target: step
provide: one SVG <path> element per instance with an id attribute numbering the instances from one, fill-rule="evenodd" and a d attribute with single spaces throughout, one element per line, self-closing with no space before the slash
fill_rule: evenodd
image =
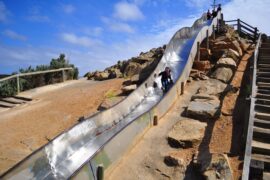
<path id="1" fill-rule="evenodd" d="M 255 118 L 262 120 L 269 120 L 270 122 L 270 113 L 268 114 L 269 113 L 265 113 L 255 112 Z"/>
<path id="2" fill-rule="evenodd" d="M 9 108 L 15 107 L 16 105 L 10 103 L 4 102 L 0 100 L 0 107 L 4 107 Z"/>
<path id="3" fill-rule="evenodd" d="M 255 102 L 255 104 L 270 105 L 270 100 L 264 99 L 256 99 Z"/>
<path id="4" fill-rule="evenodd" d="M 270 83 L 264 82 L 257 82 L 257 86 L 268 87 L 270 87 Z"/>
<path id="5" fill-rule="evenodd" d="M 262 67 L 261 67 L 257 69 L 257 72 L 270 72 L 270 68 Z"/>
<path id="6" fill-rule="evenodd" d="M 258 69 L 262 67 L 266 67 L 270 68 L 270 63 L 268 64 L 258 63 L 257 67 L 258 65 Z"/>
<path id="7" fill-rule="evenodd" d="M 256 126 L 253 127 L 253 132 L 256 133 L 254 132 L 268 135 L 270 135 L 270 129 L 258 127 Z"/>
<path id="8" fill-rule="evenodd" d="M 261 128 L 266 127 L 270 127 L 270 120 L 264 120 L 258 119 L 254 119 L 254 125 L 257 127 L 263 127 Z"/>
<path id="9" fill-rule="evenodd" d="M 268 113 L 269 112 L 270 114 L 270 106 L 268 105 L 255 104 L 255 111 L 259 112 Z"/>
<path id="10" fill-rule="evenodd" d="M 268 94 L 261 93 L 257 93 L 256 96 L 256 98 L 261 99 L 263 99 L 270 100 L 270 95 Z"/>
<path id="11" fill-rule="evenodd" d="M 270 81 L 270 77 L 258 77 L 257 80 L 264 81 L 262 80 L 269 81 Z"/>
<path id="12" fill-rule="evenodd" d="M 270 163 L 270 156 L 268 155 L 266 155 L 258 154 L 255 153 L 251 155 L 251 159 L 258 160 L 256 161 L 261 161 L 265 162 Z"/>
<path id="13" fill-rule="evenodd" d="M 266 143 L 260 141 L 252 140 L 252 146 L 251 144 L 252 148 L 252 153 L 258 153 L 268 155 L 270 155 L 270 144 Z"/>
<path id="14" fill-rule="evenodd" d="M 270 94 L 270 90 L 267 88 L 261 88 L 259 89 L 258 87 L 257 91 L 258 93 L 265 94 Z M 262 85 L 261 87 L 263 87 Z"/>

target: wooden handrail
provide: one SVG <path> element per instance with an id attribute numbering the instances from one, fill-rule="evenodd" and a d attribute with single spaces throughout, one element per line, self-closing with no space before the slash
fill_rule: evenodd
<path id="1" fill-rule="evenodd" d="M 11 79 L 19 77 L 28 76 L 32 75 L 41 74 L 55 72 L 68 70 L 72 70 L 74 68 L 59 68 L 61 69 L 56 69 L 41 71 L 26 73 L 20 73 L 13 75 L 0 79 L 0 83 L 1 82 Z"/>

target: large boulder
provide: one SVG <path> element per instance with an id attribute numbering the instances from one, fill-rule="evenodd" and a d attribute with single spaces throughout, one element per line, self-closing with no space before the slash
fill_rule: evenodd
<path id="1" fill-rule="evenodd" d="M 205 127 L 208 125 L 205 123 L 190 119 L 183 119 L 185 120 L 180 120 L 180 121 L 176 123 L 170 131 L 168 135 L 168 142 L 171 146 L 176 147 L 181 147 L 186 148 L 198 146 L 201 140 L 204 136 Z"/>
<path id="2" fill-rule="evenodd" d="M 219 80 L 223 82 L 228 83 L 231 79 L 233 75 L 233 72 L 231 68 L 225 67 L 218 67 L 211 75 L 211 77 Z"/>
<path id="3" fill-rule="evenodd" d="M 222 93 L 228 89 L 228 85 L 216 79 L 209 79 L 205 81 L 198 90 L 198 93 L 203 94 L 214 95 L 218 95 Z"/>
<path id="4" fill-rule="evenodd" d="M 232 58 L 237 64 L 240 58 L 240 56 L 238 52 L 234 50 L 229 48 L 230 49 L 225 50 L 221 57 L 226 58 Z"/>
<path id="5" fill-rule="evenodd" d="M 229 58 L 220 58 L 217 62 L 217 66 L 220 67 L 233 67 L 231 68 L 235 69 L 237 65 L 236 64 L 236 63 L 233 59 L 228 57 Z"/>
<path id="6" fill-rule="evenodd" d="M 95 72 L 94 75 L 94 80 L 102 81 L 103 80 L 107 80 L 109 76 L 109 73 L 107 72 Z"/>
<path id="7" fill-rule="evenodd" d="M 211 96 L 211 98 L 210 100 L 208 95 L 204 99 L 202 95 L 200 98 L 195 99 L 192 101 L 190 103 L 187 108 L 187 116 L 201 120 L 209 120 L 218 118 L 220 115 L 221 109 L 220 100 L 215 96 Z"/>
<path id="8" fill-rule="evenodd" d="M 188 165 L 189 165 L 192 160 L 193 153 L 189 150 L 191 149 L 183 149 L 179 150 L 170 152 L 165 156 L 164 161 L 168 166 L 179 166 L 183 168 L 185 170 Z"/>

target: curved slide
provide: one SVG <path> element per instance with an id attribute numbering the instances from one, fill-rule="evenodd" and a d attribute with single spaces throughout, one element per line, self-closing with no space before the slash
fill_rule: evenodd
<path id="1" fill-rule="evenodd" d="M 211 21 L 207 21 L 205 15 L 195 21 L 192 27 L 185 27 L 176 32 L 170 41 L 159 64 L 148 79 L 125 99 L 111 108 L 86 119 L 61 134 L 44 146 L 34 152 L 2 175 L 0 179 L 97 179 L 96 171 L 98 166 L 102 166 L 108 173 L 113 167 L 120 160 L 122 155 L 128 151 L 136 142 L 152 125 L 153 119 L 162 117 L 181 94 L 181 89 L 189 76 L 195 56 L 197 52 L 197 43 L 201 43 L 207 36 L 212 34 L 214 27 L 216 27 L 221 16 L 220 12 L 217 17 Z M 164 70 L 168 65 L 172 70 L 172 74 L 175 84 L 164 96 L 158 88 L 154 89 L 152 86 L 155 80 L 154 75 Z"/>

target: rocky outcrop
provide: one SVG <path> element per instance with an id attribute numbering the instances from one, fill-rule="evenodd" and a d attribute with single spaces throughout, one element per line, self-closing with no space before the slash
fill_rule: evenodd
<path id="1" fill-rule="evenodd" d="M 138 84 L 144 81 L 151 73 L 155 68 L 163 55 L 166 45 L 162 46 L 164 47 L 154 48 L 147 52 L 141 52 L 139 56 L 135 57 L 132 58 L 126 61 L 118 61 L 117 64 L 107 68 L 103 71 L 90 72 L 85 75 L 88 79 L 98 80 L 100 81 L 108 79 L 118 78 L 125 77 L 130 78 L 136 76 L 137 78 L 138 76 L 137 81 L 131 81 L 134 83 Z"/>
<path id="2" fill-rule="evenodd" d="M 197 146 L 201 139 L 203 138 L 206 125 L 206 123 L 201 122 L 194 120 L 188 119 L 184 119 L 175 124 L 168 134 L 168 141 L 171 146 L 176 147 L 182 147 L 184 148 L 193 147 Z"/>
<path id="3" fill-rule="evenodd" d="M 189 117 L 201 120 L 209 120 L 218 118 L 221 112 L 221 108 L 220 101 L 216 96 L 212 96 L 203 94 L 197 94 L 196 97 L 192 97 L 192 101 L 190 103 L 187 108 L 187 116 L 189 116 Z"/>
<path id="4" fill-rule="evenodd" d="M 123 93 L 129 93 L 137 88 L 137 85 L 135 84 L 127 86 L 126 86 L 122 88 Z"/>
<path id="5" fill-rule="evenodd" d="M 206 61 L 194 61 L 193 66 L 193 68 L 201 71 L 207 71 L 211 69 L 211 65 L 209 60 L 204 60 Z"/>

